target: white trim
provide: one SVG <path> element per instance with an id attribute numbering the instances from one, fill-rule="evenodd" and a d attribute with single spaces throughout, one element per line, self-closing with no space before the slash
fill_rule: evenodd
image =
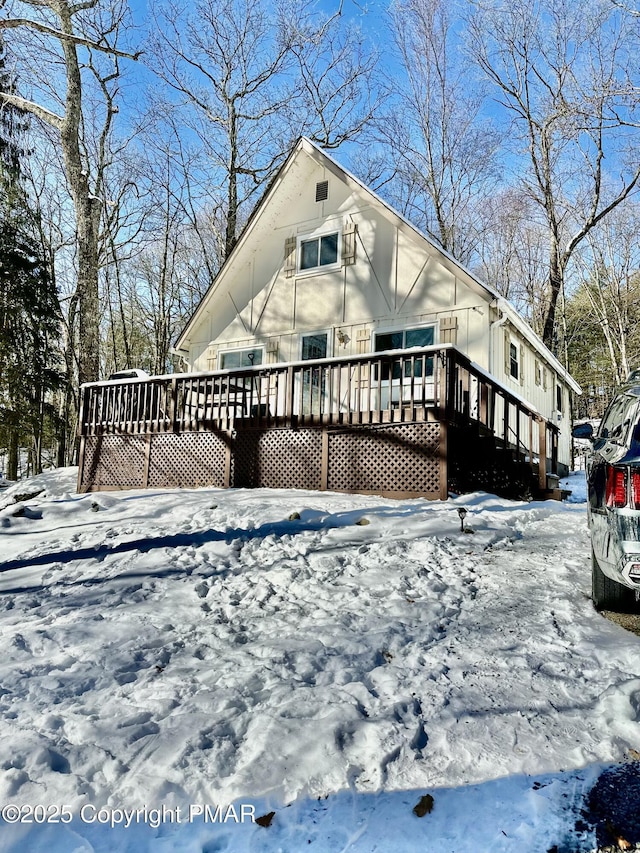
<path id="1" fill-rule="evenodd" d="M 266 362 L 266 349 L 265 345 L 260 344 L 253 346 L 249 346 L 233 347 L 225 349 L 218 349 L 217 354 L 217 362 L 222 370 L 237 369 L 235 368 L 223 368 L 222 365 L 223 356 L 232 353 L 238 353 L 249 352 L 259 350 L 262 352 L 262 359 L 259 365 L 264 365 Z"/>
<path id="2" fill-rule="evenodd" d="M 523 366 L 521 362 L 521 342 L 517 337 L 510 333 L 509 334 L 509 351 L 508 356 L 509 368 L 507 374 L 507 378 L 512 381 L 522 384 L 522 376 Z M 512 365 L 513 361 L 511 353 L 512 347 L 515 351 L 515 355 L 516 375 L 514 376 L 512 369 Z"/>
<path id="3" fill-rule="evenodd" d="M 375 346 L 375 337 L 379 334 L 391 334 L 395 332 L 404 334 L 405 332 L 430 328 L 434 328 L 434 337 L 433 346 L 438 345 L 439 337 L 439 322 L 436 320 L 429 322 L 407 325 L 400 327 L 396 324 L 389 324 L 386 320 L 382 325 L 371 328 L 371 353 L 376 353 Z M 402 349 L 406 349 L 410 351 L 412 348 L 403 347 Z M 425 348 L 421 346 L 413 348 Z"/>
<path id="4" fill-rule="evenodd" d="M 485 282 L 454 258 L 427 235 L 334 159 L 327 152 L 305 137 L 301 137 L 292 150 L 270 185 L 254 209 L 233 250 L 186 324 L 176 342 L 176 347 L 180 348 L 190 340 L 191 331 L 209 299 L 219 288 L 228 268 L 249 238 L 256 221 L 269 204 L 295 159 L 302 150 L 324 168 L 346 183 L 359 188 L 375 201 L 392 217 L 419 237 L 450 265 L 454 274 L 460 271 L 492 298 L 492 307 L 500 309 L 541 357 L 575 393 L 582 394 L 581 388 L 512 306 L 497 290 Z M 489 351 L 493 354 L 493 342 L 489 341 Z M 317 274 L 322 268 L 318 267 L 311 271 Z"/>
<path id="5" fill-rule="evenodd" d="M 340 269 L 342 257 L 342 227 L 327 228 L 324 224 L 322 228 L 310 233 L 301 235 L 297 235 L 296 252 L 296 276 L 316 275 L 322 273 Z M 301 269 L 301 248 L 303 242 L 319 241 L 324 237 L 333 235 L 337 235 L 337 261 L 330 264 L 318 264 L 317 266 Z M 320 248 L 318 245 L 318 252 Z"/>
<path id="6" fill-rule="evenodd" d="M 538 354 L 541 360 L 546 363 L 569 388 L 578 394 L 582 394 L 582 389 L 560 362 L 543 343 L 524 319 L 520 317 L 511 304 L 500 296 L 491 306 L 503 311 L 509 323 L 519 332 Z"/>
<path id="7" fill-rule="evenodd" d="M 326 335 L 327 341 L 327 353 L 326 358 L 333 358 L 333 339 L 335 335 L 335 332 L 333 328 L 325 328 L 321 329 L 301 332 L 299 333 L 298 348 L 298 356 L 301 361 L 303 360 L 302 356 L 303 338 L 322 334 Z"/>

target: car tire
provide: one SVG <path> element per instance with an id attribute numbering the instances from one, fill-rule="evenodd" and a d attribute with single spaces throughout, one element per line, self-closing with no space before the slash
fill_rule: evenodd
<path id="1" fill-rule="evenodd" d="M 637 608 L 636 596 L 635 591 L 612 580 L 602 572 L 592 548 L 592 600 L 596 610 L 610 610 L 616 612 L 635 612 Z"/>

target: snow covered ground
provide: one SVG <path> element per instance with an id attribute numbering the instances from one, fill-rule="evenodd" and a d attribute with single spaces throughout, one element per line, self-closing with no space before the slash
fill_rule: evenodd
<path id="1" fill-rule="evenodd" d="M 583 481 L 572 478 L 573 501 L 518 503 L 479 493 L 440 503 L 297 491 L 191 490 L 75 494 L 75 470 L 65 468 L 0 492 L 0 807 L 1 851 L 199 853 L 308 850 L 320 853 L 391 851 L 562 853 L 595 849 L 596 829 L 579 814 L 600 773 L 612 764 L 635 770 L 640 744 L 640 639 L 604 619 L 590 605 L 590 572 Z M 14 504 L 16 495 L 41 488 L 43 493 Z M 465 533 L 460 530 L 459 507 L 468 509 Z M 251 816 L 272 818 L 269 827 L 252 822 Z"/>

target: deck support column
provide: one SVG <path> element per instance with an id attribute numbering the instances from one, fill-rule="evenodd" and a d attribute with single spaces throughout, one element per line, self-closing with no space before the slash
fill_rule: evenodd
<path id="1" fill-rule="evenodd" d="M 539 487 L 541 492 L 545 492 L 547 488 L 547 474 L 546 470 L 547 456 L 547 438 L 546 434 L 547 430 L 547 425 L 545 420 L 540 418 L 538 422 L 539 426 L 539 469 L 538 473 Z"/>

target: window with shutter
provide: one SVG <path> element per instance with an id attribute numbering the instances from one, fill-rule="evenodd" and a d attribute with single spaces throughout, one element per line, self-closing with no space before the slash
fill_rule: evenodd
<path id="1" fill-rule="evenodd" d="M 374 339 L 374 352 L 382 352 L 387 350 L 406 349 L 414 347 L 425 347 L 434 345 L 435 335 L 435 324 L 422 327 L 386 332 L 376 332 Z M 413 368 L 414 377 L 422 377 L 422 361 L 418 358 L 415 362 Z M 392 374 L 392 379 L 399 379 L 401 375 L 400 362 L 393 363 Z M 433 357 L 426 359 L 426 376 L 433 376 Z M 411 376 L 411 362 L 407 360 L 404 366 L 405 376 Z M 384 380 L 389 379 L 389 368 L 382 367 L 382 378 Z"/>
<path id="2" fill-rule="evenodd" d="M 513 342 L 510 342 L 509 347 L 509 372 L 511 377 L 518 380 L 519 372 L 518 349 Z"/>
<path id="3" fill-rule="evenodd" d="M 313 236 L 298 237 L 298 272 L 306 272 L 318 269 L 330 269 L 339 266 L 341 255 L 341 232 L 334 232 Z"/>
<path id="4" fill-rule="evenodd" d="M 520 384 L 524 384 L 524 372 L 523 368 L 524 362 L 524 346 L 515 339 L 506 330 L 504 342 L 505 372 L 508 377 L 520 382 Z"/>

